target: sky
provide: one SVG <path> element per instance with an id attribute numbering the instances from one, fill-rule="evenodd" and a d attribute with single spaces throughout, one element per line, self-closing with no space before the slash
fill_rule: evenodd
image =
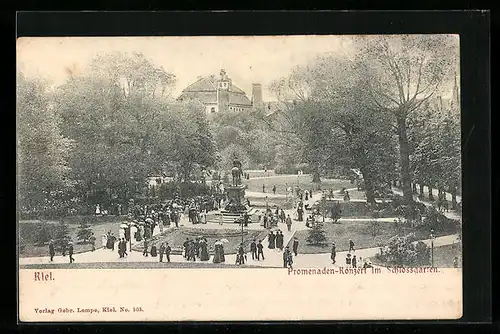
<path id="1" fill-rule="evenodd" d="M 222 67 L 235 84 L 251 96 L 252 83 L 262 83 L 263 100 L 276 100 L 266 87 L 275 79 L 288 75 L 294 66 L 304 64 L 320 53 L 328 52 L 337 53 L 348 53 L 353 51 L 347 38 L 340 36 L 309 36 L 267 36 L 209 37 L 48 37 L 26 38 L 18 39 L 17 46 L 18 67 L 28 76 L 38 76 L 47 79 L 54 85 L 62 84 L 67 78 L 67 69 L 71 68 L 76 73 L 84 71 L 90 60 L 99 53 L 105 53 L 117 51 L 130 52 L 141 52 L 155 64 L 176 75 L 177 81 L 173 91 L 174 97 L 178 96 L 185 87 L 196 81 L 199 76 L 218 75 Z"/>

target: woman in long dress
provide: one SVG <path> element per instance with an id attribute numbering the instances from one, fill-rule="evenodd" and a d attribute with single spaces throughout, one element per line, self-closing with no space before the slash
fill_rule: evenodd
<path id="1" fill-rule="evenodd" d="M 209 255 L 207 247 L 207 243 L 205 239 L 202 239 L 200 245 L 201 249 L 200 256 L 200 260 L 203 261 L 208 261 L 209 259 Z"/>
<path id="2" fill-rule="evenodd" d="M 214 245 L 214 252 L 213 263 L 220 263 L 221 261 L 220 245 L 217 241 Z"/>
<path id="3" fill-rule="evenodd" d="M 105 249 L 107 245 L 107 237 L 105 233 L 101 238 L 102 245 L 103 246 L 101 247 Z"/>
<path id="4" fill-rule="evenodd" d="M 220 248 L 220 254 L 221 262 L 224 263 L 225 261 L 225 257 L 223 245 L 221 243 Z"/>
<path id="5" fill-rule="evenodd" d="M 268 248 L 270 249 L 274 249 L 275 247 L 275 236 L 273 232 L 271 231 L 268 236 Z"/>

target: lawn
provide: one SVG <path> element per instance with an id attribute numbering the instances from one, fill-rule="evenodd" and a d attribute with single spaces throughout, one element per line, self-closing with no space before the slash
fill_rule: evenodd
<path id="1" fill-rule="evenodd" d="M 295 234 L 299 241 L 299 247 L 298 252 L 303 254 L 326 253 L 330 252 L 332 242 L 335 242 L 337 251 L 347 251 L 349 248 L 349 238 L 355 243 L 355 249 L 359 249 L 377 247 L 381 244 L 385 244 L 389 238 L 395 235 L 405 235 L 409 233 L 414 232 L 419 240 L 428 238 L 429 232 L 425 230 L 401 226 L 396 227 L 395 223 L 389 222 L 380 222 L 378 232 L 374 238 L 372 234 L 373 229 L 370 220 L 364 221 L 345 221 L 334 224 L 330 223 L 325 223 L 324 229 L 327 240 L 324 245 L 309 245 L 306 240 L 309 234 L 309 230 L 297 231 Z M 449 234 L 456 233 L 456 230 L 435 231 L 436 237 Z M 292 247 L 292 240 L 288 246 Z"/>
<path id="2" fill-rule="evenodd" d="M 437 247 L 434 248 L 434 266 L 440 268 L 453 268 L 453 260 L 455 256 L 458 256 L 459 261 L 458 262 L 458 267 L 462 267 L 462 262 L 461 264 L 462 258 L 462 251 L 459 244 L 455 244 L 453 245 L 449 245 Z"/>
<path id="3" fill-rule="evenodd" d="M 243 183 L 248 185 L 248 191 L 262 192 L 262 186 L 265 185 L 265 192 L 272 193 L 273 185 L 276 185 L 276 194 L 286 194 L 286 185 L 291 186 L 298 186 L 302 189 L 315 189 L 316 185 L 312 183 L 312 176 L 307 174 L 299 176 L 297 175 L 277 175 L 262 179 L 253 179 L 243 180 Z M 321 185 L 322 189 L 328 189 L 339 190 L 343 187 L 348 188 L 354 187 L 349 180 L 327 179 L 321 179 Z"/>
<path id="4" fill-rule="evenodd" d="M 34 237 L 33 233 L 35 224 L 39 223 L 35 221 L 23 221 L 19 223 L 20 234 L 23 238 L 25 242 L 25 246 L 23 251 L 20 255 L 20 257 L 29 257 L 48 256 L 48 245 L 38 246 L 34 244 Z M 119 224 L 125 221 L 125 217 L 106 216 L 108 217 L 96 217 L 98 218 L 94 223 L 89 222 L 91 229 L 96 237 L 96 248 L 101 247 L 101 236 L 109 231 L 111 231 L 117 238 L 119 234 Z M 81 220 L 75 218 L 66 220 L 68 227 L 70 236 L 74 244 L 74 252 L 79 253 L 88 251 L 92 248 L 90 244 L 78 244 L 77 233 L 79 224 Z M 47 222 L 49 233 L 53 239 L 54 237 L 54 232 L 58 222 L 52 221 Z"/>
<path id="5" fill-rule="evenodd" d="M 209 247 L 209 253 L 213 254 L 215 241 L 222 238 L 226 238 L 229 242 L 224 244 L 224 250 L 225 254 L 235 254 L 241 242 L 241 230 L 237 229 L 207 229 L 180 227 L 179 229 L 167 230 L 162 234 L 154 237 L 153 242 L 158 246 L 163 242 L 167 242 L 172 248 L 172 254 L 180 254 L 183 248 L 183 244 L 187 238 L 194 239 L 198 236 L 204 236 L 207 240 Z M 260 231 L 252 230 L 244 230 L 243 242 L 245 246 L 245 250 L 249 252 L 249 245 L 253 239 L 260 240 L 265 240 L 268 232 L 264 230 Z M 133 250 L 139 251 L 143 250 L 143 244 L 138 244 L 133 246 Z M 149 247 L 152 246 L 151 241 Z"/>

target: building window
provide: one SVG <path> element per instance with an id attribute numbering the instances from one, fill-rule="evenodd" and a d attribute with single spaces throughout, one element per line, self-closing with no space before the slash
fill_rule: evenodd
<path id="1" fill-rule="evenodd" d="M 215 113 L 215 107 L 211 107 L 211 113 Z"/>

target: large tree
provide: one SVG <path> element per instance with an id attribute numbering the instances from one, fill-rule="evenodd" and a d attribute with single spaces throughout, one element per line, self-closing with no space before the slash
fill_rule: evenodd
<path id="1" fill-rule="evenodd" d="M 444 35 L 393 35 L 389 36 L 364 37 L 360 39 L 361 43 L 360 54 L 363 58 L 363 73 L 370 87 L 368 91 L 374 104 L 383 112 L 393 114 L 394 126 L 397 131 L 399 146 L 401 172 L 400 177 L 405 201 L 410 204 L 413 200 L 411 183 L 412 179 L 410 164 L 410 148 L 408 136 L 408 118 L 437 92 L 446 87 L 458 65 L 458 40 L 456 36 Z"/>
<path id="2" fill-rule="evenodd" d="M 158 147 L 160 133 L 169 130 L 163 119 L 163 115 L 166 111 L 169 101 L 168 89 L 175 77 L 156 66 L 140 54 L 112 53 L 98 56 L 92 60 L 88 70 L 81 76 L 69 78 L 65 84 L 58 88 L 55 98 L 55 106 L 64 121 L 62 127 L 64 134 L 74 140 L 75 146 L 70 160 L 74 179 L 78 181 L 79 194 L 89 203 L 94 204 L 99 203 L 106 204 L 117 198 L 123 202 L 144 185 L 146 176 L 158 173 L 161 168 L 161 162 L 165 158 L 164 149 L 172 145 Z"/>
<path id="3" fill-rule="evenodd" d="M 41 80 L 28 79 L 21 73 L 17 74 L 17 108 L 18 130 L 17 140 L 18 154 L 18 180 L 19 196 L 21 212 L 29 211 L 38 213 L 55 208 L 61 204 L 56 201 L 58 194 L 72 186 L 68 176 L 70 170 L 67 161 L 72 142 L 61 134 L 60 125 L 60 119 L 50 106 L 46 85 Z"/>

